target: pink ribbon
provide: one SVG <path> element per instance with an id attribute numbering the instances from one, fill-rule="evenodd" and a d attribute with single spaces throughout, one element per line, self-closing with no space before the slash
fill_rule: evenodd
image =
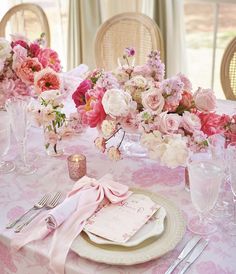
<path id="1" fill-rule="evenodd" d="M 128 187 L 122 184 L 113 181 L 110 175 L 106 175 L 98 181 L 92 178 L 85 176 L 75 183 L 71 192 L 69 192 L 66 199 L 60 205 L 53 209 L 48 213 L 44 212 L 41 214 L 33 221 L 18 235 L 12 240 L 12 246 L 17 250 L 29 242 L 45 238 L 50 232 L 55 231 L 53 235 L 52 244 L 50 251 L 50 266 L 57 274 L 63 274 L 64 272 L 66 258 L 70 248 L 75 238 L 79 235 L 83 228 L 87 219 L 94 214 L 100 204 L 107 198 L 112 203 L 117 203 L 128 198 L 133 192 L 128 191 Z"/>

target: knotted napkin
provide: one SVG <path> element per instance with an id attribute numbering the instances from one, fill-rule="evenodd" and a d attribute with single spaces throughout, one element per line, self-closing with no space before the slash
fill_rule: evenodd
<path id="1" fill-rule="evenodd" d="M 65 200 L 55 208 L 47 212 L 43 212 L 12 240 L 12 246 L 17 250 L 29 242 L 45 238 L 50 232 L 54 232 L 53 235 L 52 244 L 50 252 L 50 267 L 58 274 L 64 274 L 65 261 L 71 245 L 76 237 L 79 235 L 83 228 L 87 219 L 92 216 L 102 202 L 106 199 L 112 203 L 117 203 L 128 198 L 133 193 L 128 190 L 128 187 L 112 180 L 111 174 L 108 174 L 98 180 L 85 176 L 75 183 L 71 192 L 69 192 Z"/>

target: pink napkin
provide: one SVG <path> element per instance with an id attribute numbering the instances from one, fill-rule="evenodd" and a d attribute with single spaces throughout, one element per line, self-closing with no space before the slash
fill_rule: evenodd
<path id="1" fill-rule="evenodd" d="M 12 246 L 17 250 L 29 242 L 45 238 L 50 232 L 54 231 L 51 249 L 50 252 L 50 264 L 55 273 L 62 274 L 64 271 L 65 261 L 71 245 L 75 238 L 79 235 L 83 228 L 86 220 L 93 214 L 104 199 L 108 199 L 112 203 L 117 203 L 128 198 L 133 192 L 128 191 L 128 187 L 122 184 L 113 181 L 111 175 L 108 174 L 98 180 L 85 176 L 75 183 L 71 192 L 70 191 L 63 203 L 48 212 L 43 212 L 12 240 Z"/>

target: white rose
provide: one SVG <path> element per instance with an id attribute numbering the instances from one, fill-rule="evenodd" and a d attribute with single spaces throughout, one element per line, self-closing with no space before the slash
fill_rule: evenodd
<path id="1" fill-rule="evenodd" d="M 170 113 L 170 114 L 166 112 L 162 112 L 159 116 L 159 127 L 160 131 L 167 134 L 168 133 L 173 133 L 177 131 L 179 127 L 181 119 L 179 115 L 178 114 L 174 114 Z"/>
<path id="2" fill-rule="evenodd" d="M 6 58 L 10 56 L 10 53 L 12 49 L 10 43 L 5 39 L 1 37 L 0 38 L 0 59 L 4 60 L 4 62 Z"/>
<path id="3" fill-rule="evenodd" d="M 124 117 L 128 115 L 132 106 L 132 98 L 130 94 L 120 89 L 111 89 L 106 91 L 102 99 L 102 104 L 104 108 L 106 114 L 110 115 L 112 117 L 120 117 L 118 116 Z"/>
<path id="4" fill-rule="evenodd" d="M 201 121 L 199 117 L 193 113 L 187 112 L 189 111 L 185 111 L 182 116 L 181 126 L 187 131 L 191 133 L 192 133 L 197 130 L 198 132 L 201 128 Z"/>
<path id="5" fill-rule="evenodd" d="M 161 143 L 162 143 L 162 136 L 160 132 L 159 131 L 155 131 L 151 133 L 143 133 L 141 137 L 141 144 L 149 149 L 153 149 L 158 145 Z"/>

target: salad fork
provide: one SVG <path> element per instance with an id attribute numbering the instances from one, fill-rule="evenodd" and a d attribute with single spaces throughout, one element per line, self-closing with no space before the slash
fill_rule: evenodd
<path id="1" fill-rule="evenodd" d="M 53 208 L 57 206 L 59 203 L 62 196 L 62 194 L 61 192 L 57 192 L 46 204 L 44 208 L 32 216 L 27 220 L 21 224 L 16 227 L 14 231 L 14 232 L 18 233 L 19 232 L 32 221 L 35 217 L 39 215 L 43 209 L 44 209 L 48 210 Z"/>
<path id="2" fill-rule="evenodd" d="M 42 209 L 46 204 L 48 201 L 50 197 L 50 194 L 45 194 L 38 202 L 33 205 L 33 207 L 32 207 L 21 215 L 20 217 L 9 223 L 6 227 L 8 229 L 12 228 L 20 221 L 30 212 L 34 210 Z"/>

